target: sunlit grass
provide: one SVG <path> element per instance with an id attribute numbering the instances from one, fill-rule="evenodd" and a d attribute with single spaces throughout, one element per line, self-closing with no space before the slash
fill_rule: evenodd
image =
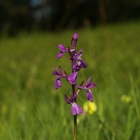
<path id="1" fill-rule="evenodd" d="M 57 44 L 64 44 L 66 47 L 70 45 L 70 40 L 74 31 L 70 30 L 59 33 L 36 33 L 30 34 L 22 33 L 14 38 L 9 38 L 3 37 L 0 41 L 0 121 L 0 139 L 5 140 L 51 140 L 62 139 L 71 140 L 73 137 L 73 118 L 70 111 L 70 106 L 65 103 L 64 98 L 64 94 L 69 94 L 71 89 L 68 85 L 66 81 L 63 81 L 63 88 L 58 90 L 53 89 L 54 79 L 55 77 L 51 74 L 55 66 L 60 66 L 68 72 L 70 72 L 70 66 L 67 60 L 68 55 L 64 55 L 63 59 L 56 60 L 56 54 L 58 53 Z M 82 29 L 77 31 L 79 35 L 77 49 L 83 48 L 83 60 L 88 63 L 89 67 L 86 70 L 82 69 L 79 74 L 79 84 L 82 80 L 86 80 L 91 76 L 93 77 L 93 81 L 97 83 L 97 87 L 92 89 L 93 95 L 97 108 L 93 115 L 86 113 L 78 117 L 79 121 L 78 126 L 78 140 L 87 140 L 91 139 L 98 140 L 139 140 L 140 138 L 140 87 L 140 67 L 139 62 L 140 58 L 139 51 L 139 46 L 140 42 L 139 37 L 139 33 L 140 29 L 139 22 L 134 23 L 104 26 L 94 28 Z M 78 102 L 82 107 L 86 100 L 85 91 L 81 91 L 79 95 Z M 129 97 L 131 100 L 127 102 Z"/>

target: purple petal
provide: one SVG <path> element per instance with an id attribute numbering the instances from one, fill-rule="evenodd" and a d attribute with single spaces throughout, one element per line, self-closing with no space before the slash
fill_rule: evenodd
<path id="1" fill-rule="evenodd" d="M 59 74 L 56 70 L 55 72 L 54 70 L 53 75 L 59 76 Z"/>
<path id="2" fill-rule="evenodd" d="M 86 96 L 88 100 L 91 100 L 89 101 L 93 102 L 92 94 L 91 90 L 87 90 Z"/>
<path id="3" fill-rule="evenodd" d="M 83 111 L 83 109 L 74 102 L 73 104 L 72 102 L 71 111 L 73 115 L 81 114 Z"/>
<path id="4" fill-rule="evenodd" d="M 74 69 L 75 72 L 77 72 L 82 68 L 80 66 L 76 66 Z"/>
<path id="5" fill-rule="evenodd" d="M 90 77 L 86 82 L 86 86 L 88 89 L 96 86 L 96 84 L 94 83 L 90 83 L 92 82 L 92 78 Z"/>
<path id="6" fill-rule="evenodd" d="M 57 88 L 62 86 L 61 80 L 58 78 L 56 78 L 54 86 L 54 89 L 59 89 Z"/>
<path id="7" fill-rule="evenodd" d="M 75 33 L 74 32 L 73 37 L 75 40 L 78 39 L 78 35 L 79 34 Z"/>
<path id="8" fill-rule="evenodd" d="M 63 71 L 61 67 L 59 66 L 60 75 L 63 75 Z"/>
<path id="9" fill-rule="evenodd" d="M 87 90 L 86 86 L 76 86 L 80 89 L 83 89 Z"/>
<path id="10" fill-rule="evenodd" d="M 75 72 L 73 73 L 68 76 L 67 75 L 67 80 L 73 85 L 77 84 L 76 83 L 77 76 L 77 72 Z"/>
<path id="11" fill-rule="evenodd" d="M 82 68 L 86 68 L 88 66 L 82 59 L 80 60 L 79 60 L 77 64 Z"/>
<path id="12" fill-rule="evenodd" d="M 86 82 L 86 86 L 87 86 L 91 83 L 92 79 L 91 76 Z"/>
<path id="13" fill-rule="evenodd" d="M 73 70 L 76 66 L 77 64 L 75 59 L 72 64 L 72 65 Z"/>
<path id="14" fill-rule="evenodd" d="M 61 80 L 58 78 L 57 80 L 57 84 L 60 88 L 62 85 Z"/>
<path id="15" fill-rule="evenodd" d="M 94 83 L 90 83 L 92 84 L 87 85 L 88 90 L 89 89 L 96 86 L 96 84 Z"/>
<path id="16" fill-rule="evenodd" d="M 61 51 L 57 54 L 57 58 L 61 58 L 62 57 L 64 53 Z"/>
<path id="17" fill-rule="evenodd" d="M 64 52 L 68 52 L 67 47 L 66 49 L 63 45 L 59 44 L 61 45 L 58 45 L 58 47 L 60 50 L 60 51 Z"/>
<path id="18" fill-rule="evenodd" d="M 59 76 L 59 74 L 57 68 L 55 66 L 55 71 L 53 71 L 53 75 L 58 76 Z"/>
<path id="19" fill-rule="evenodd" d="M 81 62 L 82 67 L 86 68 L 88 66 L 82 59 Z"/>
<path id="20" fill-rule="evenodd" d="M 80 58 L 81 58 L 82 54 L 82 49 L 77 53 L 77 57 Z"/>
<path id="21" fill-rule="evenodd" d="M 65 94 L 64 96 L 66 103 L 70 104 L 71 102 Z"/>

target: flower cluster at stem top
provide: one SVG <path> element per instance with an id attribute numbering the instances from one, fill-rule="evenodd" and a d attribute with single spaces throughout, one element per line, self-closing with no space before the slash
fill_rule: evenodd
<path id="1" fill-rule="evenodd" d="M 80 50 L 76 53 L 76 47 L 78 38 L 78 34 L 76 33 L 74 33 L 72 38 L 71 41 L 71 48 L 66 48 L 64 45 L 60 44 L 58 45 L 58 49 L 61 51 L 57 54 L 57 58 L 61 58 L 64 54 L 65 53 L 69 53 L 70 58 L 68 59 L 71 60 L 72 68 L 72 73 L 68 75 L 67 74 L 61 67 L 57 68 L 55 66 L 55 71 L 53 71 L 53 75 L 57 76 L 56 77 L 54 85 L 54 89 L 57 89 L 62 86 L 61 78 L 65 78 L 70 84 L 71 85 L 73 90 L 74 90 L 72 95 L 71 95 L 70 99 L 66 96 L 68 95 L 64 95 L 65 100 L 67 104 L 71 104 L 71 111 L 73 115 L 81 114 L 83 111 L 83 109 L 76 103 L 76 99 L 78 95 L 80 90 L 82 89 L 86 90 L 86 96 L 88 100 L 92 102 L 93 100 L 92 93 L 90 89 L 93 87 L 97 86 L 96 85 L 95 83 L 92 83 L 92 79 L 91 77 L 84 83 L 83 81 L 79 86 L 77 83 L 78 72 L 83 68 L 87 68 L 88 65 L 83 61 L 81 57 L 82 57 L 82 49 Z"/>

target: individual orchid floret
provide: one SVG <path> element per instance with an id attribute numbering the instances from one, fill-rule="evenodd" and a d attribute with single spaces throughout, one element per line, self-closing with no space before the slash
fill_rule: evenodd
<path id="1" fill-rule="evenodd" d="M 57 55 L 57 58 L 61 58 L 65 52 L 68 52 L 68 49 L 62 45 L 60 45 L 62 44 L 58 45 L 58 47 L 60 51 Z"/>
<path id="2" fill-rule="evenodd" d="M 62 87 L 62 83 L 60 79 L 61 78 L 56 78 L 54 85 L 54 89 L 58 89 L 58 87 Z"/>
<path id="3" fill-rule="evenodd" d="M 87 65 L 82 59 L 78 61 L 77 64 L 79 66 L 82 68 L 87 68 Z"/>
<path id="4" fill-rule="evenodd" d="M 82 68 L 87 68 L 88 65 L 83 61 L 81 57 L 82 55 L 82 49 L 73 57 L 73 61 L 72 66 L 74 71 L 77 72 Z"/>
<path id="5" fill-rule="evenodd" d="M 79 73 L 75 72 L 73 73 L 68 76 L 67 75 L 67 80 L 71 83 L 69 84 L 75 85 L 76 84 L 77 76 L 77 74 Z"/>
<path id="6" fill-rule="evenodd" d="M 77 72 L 82 68 L 86 68 L 87 66 L 87 65 L 84 61 L 80 60 L 77 62 L 73 62 L 73 65 L 72 66 L 74 71 Z"/>
<path id="7" fill-rule="evenodd" d="M 58 87 L 62 87 L 62 84 L 60 78 L 66 78 L 66 75 L 60 66 L 59 68 L 59 72 L 55 66 L 55 72 L 54 70 L 53 75 L 57 76 L 56 77 L 54 85 L 54 89 L 58 89 Z"/>
<path id="8" fill-rule="evenodd" d="M 82 55 L 82 49 L 75 55 L 74 60 L 76 60 L 80 61 L 84 68 L 88 67 L 87 66 L 87 64 L 83 61 L 81 57 Z"/>
<path id="9" fill-rule="evenodd" d="M 93 100 L 92 93 L 90 89 L 91 88 L 96 86 L 96 84 L 94 83 L 90 83 L 92 82 L 92 78 L 91 77 L 86 81 L 85 85 L 77 86 L 79 89 L 83 89 L 87 90 L 86 96 L 89 101 L 90 99 L 91 103 Z"/>
<path id="10" fill-rule="evenodd" d="M 77 45 L 78 35 L 77 33 L 74 33 L 71 41 L 72 49 L 75 49 L 76 45 Z"/>
<path id="11" fill-rule="evenodd" d="M 81 114 L 83 111 L 83 110 L 80 106 L 76 104 L 75 99 L 76 101 L 76 94 L 75 94 L 72 96 L 71 97 L 69 100 L 68 97 L 65 95 L 64 97 L 67 104 L 71 104 L 72 106 L 71 107 L 71 111 L 73 115 Z"/>

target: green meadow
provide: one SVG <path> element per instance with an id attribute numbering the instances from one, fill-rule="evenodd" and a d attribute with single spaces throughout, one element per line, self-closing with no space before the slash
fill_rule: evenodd
<path id="1" fill-rule="evenodd" d="M 36 32 L 29 34 L 25 32 L 19 34 L 15 37 L 11 37 L 1 36 L 0 43 L 0 140 L 73 140 L 73 117 L 70 110 L 71 105 L 67 104 L 64 99 L 64 94 L 70 97 L 71 88 L 66 80 L 62 80 L 62 87 L 57 90 L 54 90 L 54 83 L 55 77 L 52 73 L 55 66 L 60 66 L 68 73 L 70 74 L 71 64 L 68 58 L 69 57 L 66 53 L 61 59 L 56 59 L 56 56 L 59 51 L 57 47 L 58 44 L 62 44 L 68 47 L 70 43 L 73 33 L 76 32 L 79 34 L 77 50 L 83 49 L 82 59 L 88 64 L 88 68 L 80 70 L 78 77 L 78 84 L 92 76 L 93 80 L 98 86 L 92 89 L 93 96 L 97 109 L 91 116 L 88 112 L 78 116 L 78 140 L 140 140 L 140 21 L 136 21 L 136 22 L 113 24 L 105 26 L 90 27 L 77 30 L 68 30 L 55 33 L 45 32 L 47 33 Z M 85 91 L 80 91 L 77 102 L 81 107 L 87 101 Z"/>

